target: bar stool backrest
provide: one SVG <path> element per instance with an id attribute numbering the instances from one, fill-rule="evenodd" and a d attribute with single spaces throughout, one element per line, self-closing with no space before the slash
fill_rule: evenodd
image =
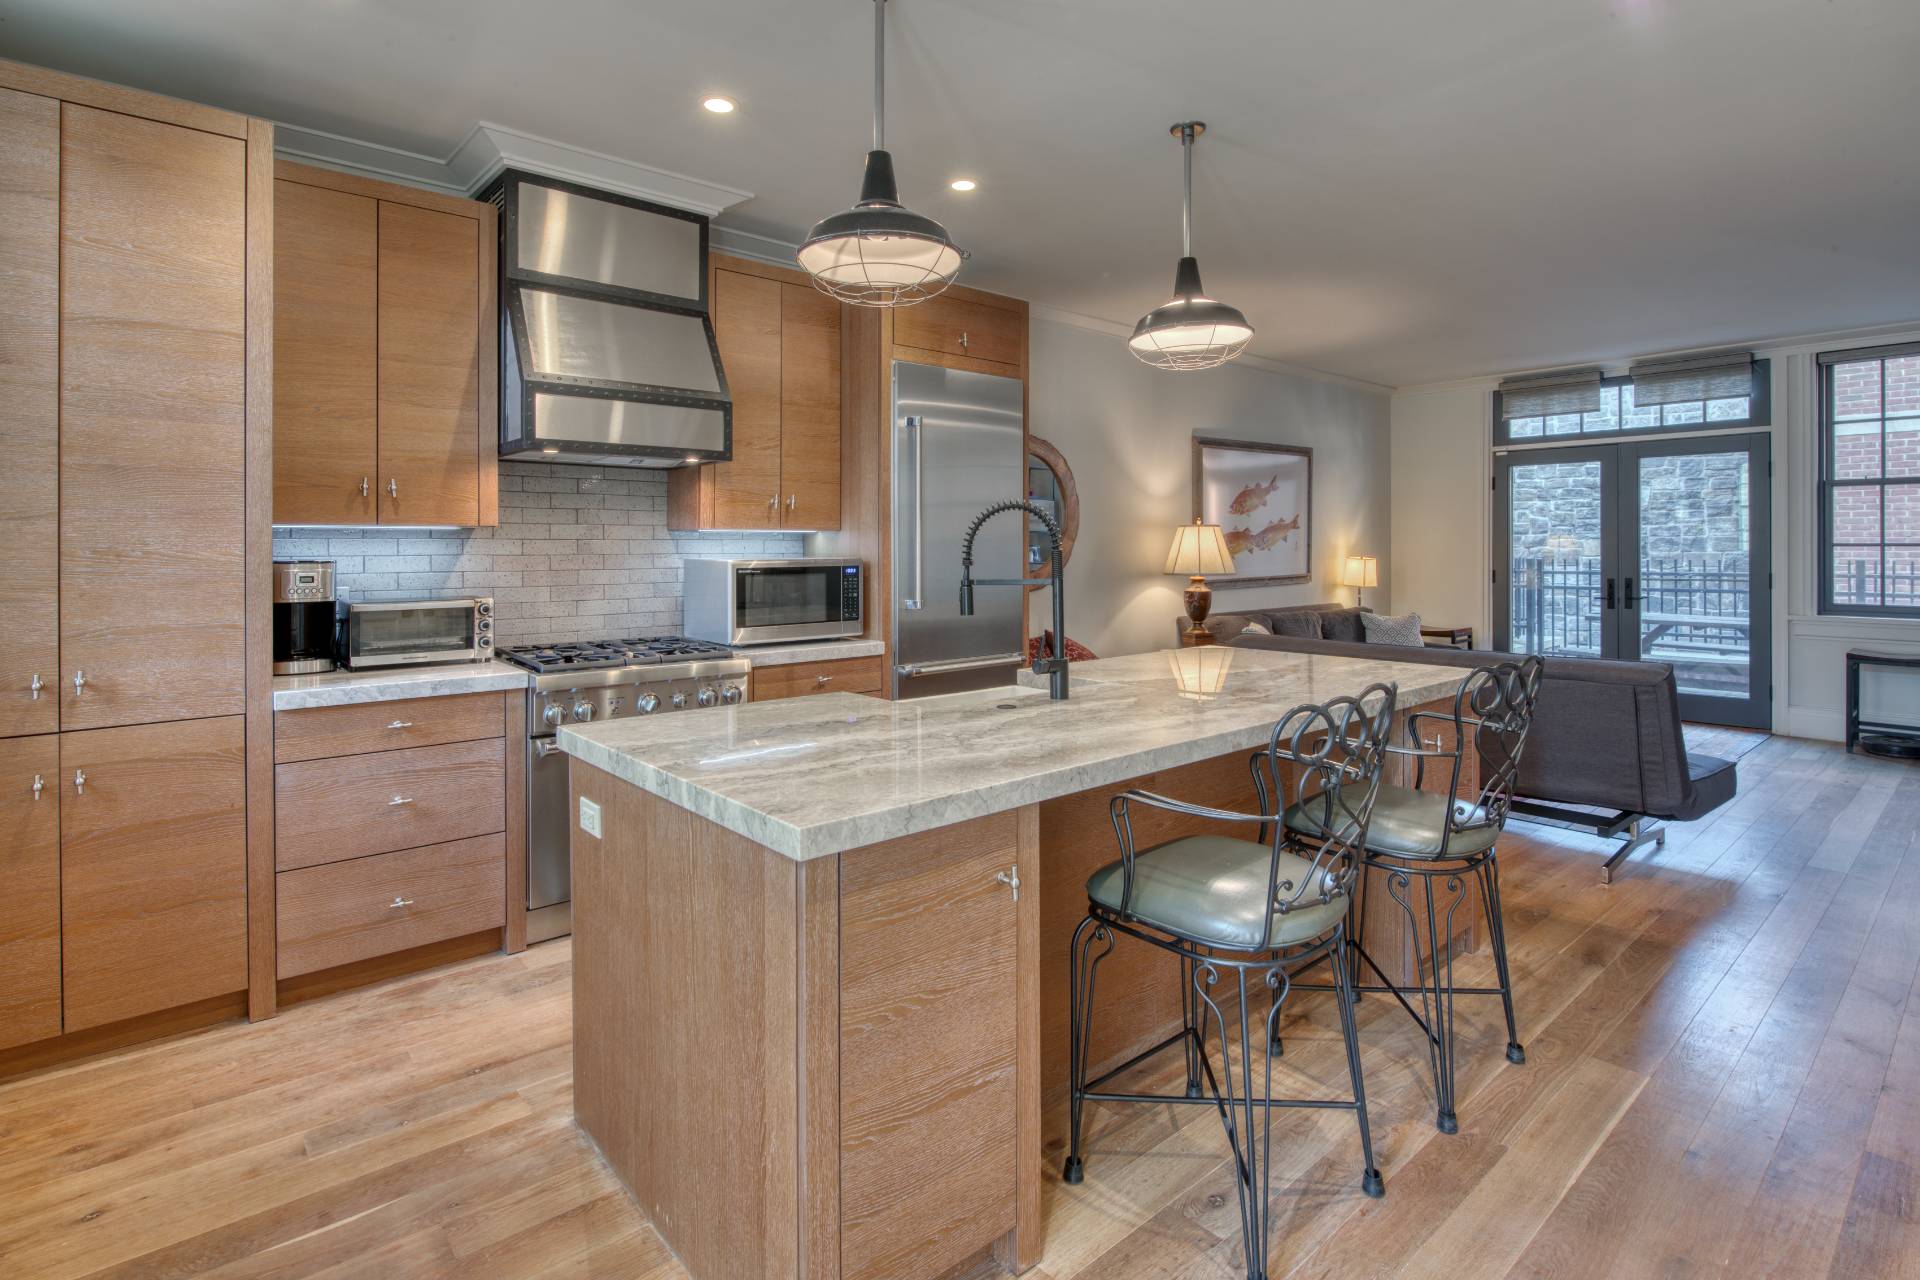
<path id="1" fill-rule="evenodd" d="M 1447 840 L 1455 833 L 1504 827 L 1512 803 L 1513 793 L 1543 674 L 1543 661 L 1535 654 L 1520 661 L 1494 664 L 1473 670 L 1455 697 L 1452 714 L 1454 757 L 1447 815 Z M 1465 746 L 1471 743 L 1479 764 L 1477 793 L 1464 811 L 1458 804 Z M 1408 718 L 1416 746 L 1420 746 L 1417 720 L 1435 718 L 1431 712 Z"/>
<path id="2" fill-rule="evenodd" d="M 1265 752 L 1255 757 L 1255 778 L 1265 810 L 1268 788 L 1281 795 L 1282 764 L 1292 766 L 1292 803 L 1303 806 L 1324 836 L 1316 842 L 1298 841 L 1283 822 L 1275 822 L 1269 896 L 1275 913 L 1325 903 L 1350 891 L 1379 789 L 1397 698 L 1397 685 L 1375 683 L 1354 696 L 1339 697 L 1322 704 L 1303 704 L 1288 711 L 1276 724 Z M 1297 881 L 1279 873 L 1282 851 L 1308 858 L 1312 870 Z"/>

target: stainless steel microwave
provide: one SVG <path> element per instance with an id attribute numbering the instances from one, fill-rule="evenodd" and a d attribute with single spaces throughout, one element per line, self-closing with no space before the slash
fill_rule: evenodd
<path id="1" fill-rule="evenodd" d="M 490 596 L 460 599 L 362 602 L 342 604 L 338 617 L 337 652 L 342 665 L 351 669 L 483 661 L 493 657 L 493 602 Z"/>
<path id="2" fill-rule="evenodd" d="M 685 628 L 691 637 L 735 646 L 859 636 L 863 631 L 863 567 L 861 561 L 829 558 L 804 558 L 780 560 L 718 560 L 690 559 L 684 562 Z"/>

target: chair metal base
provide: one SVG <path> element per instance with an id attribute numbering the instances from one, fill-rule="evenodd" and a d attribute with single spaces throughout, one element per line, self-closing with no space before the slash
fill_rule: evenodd
<path id="1" fill-rule="evenodd" d="M 1621 864 L 1635 852 L 1650 843 L 1663 847 L 1666 836 L 1665 824 L 1649 827 L 1655 820 L 1643 814 L 1622 810 L 1600 813 L 1536 800 L 1516 799 L 1511 804 L 1511 816 L 1525 821 L 1571 829 L 1588 831 L 1604 839 L 1624 838 L 1621 844 L 1602 862 L 1601 883 L 1610 884 Z"/>
<path id="2" fill-rule="evenodd" d="M 1370 1197 L 1384 1196 L 1384 1181 L 1374 1161 L 1365 1100 L 1344 921 L 1322 940 L 1291 952 L 1236 959 L 1163 934 L 1094 905 L 1074 934 L 1070 954 L 1070 1085 L 1069 1152 L 1062 1166 L 1062 1181 L 1076 1186 L 1085 1179 L 1085 1162 L 1081 1152 L 1083 1106 L 1088 1102 L 1206 1105 L 1217 1109 L 1234 1155 L 1247 1279 L 1267 1280 L 1266 1253 L 1270 1237 L 1271 1118 L 1276 1109 L 1347 1109 L 1356 1114 L 1363 1154 L 1362 1191 Z M 1176 955 L 1181 963 L 1183 1024 L 1180 1030 L 1093 1079 L 1087 1079 L 1094 993 L 1098 967 L 1122 933 Z M 1280 1012 L 1292 985 L 1287 966 L 1312 964 L 1331 959 L 1353 1094 L 1351 1099 L 1273 1098 L 1272 1069 Z M 1110 1081 L 1177 1045 L 1185 1054 L 1186 1082 L 1181 1094 L 1142 1093 L 1104 1089 Z M 1226 977 L 1238 999 L 1238 1070 L 1229 1026 L 1213 990 Z M 1257 1041 L 1251 990 L 1265 988 L 1271 996 Z M 1256 1093 L 1253 1062 L 1256 1042 L 1268 1046 L 1262 1086 Z M 1222 1072 L 1217 1077 L 1207 1046 L 1208 1031 L 1217 1025 Z"/>

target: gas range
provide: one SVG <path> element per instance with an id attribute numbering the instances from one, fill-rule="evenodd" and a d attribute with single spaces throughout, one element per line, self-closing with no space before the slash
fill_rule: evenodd
<path id="1" fill-rule="evenodd" d="M 528 941 L 539 941 L 571 932 L 569 848 L 571 819 L 567 758 L 554 741 L 562 725 L 740 704 L 745 700 L 750 663 L 722 645 L 675 635 L 507 648 L 497 655 L 534 673 L 528 695 L 526 755 L 528 887 Z"/>

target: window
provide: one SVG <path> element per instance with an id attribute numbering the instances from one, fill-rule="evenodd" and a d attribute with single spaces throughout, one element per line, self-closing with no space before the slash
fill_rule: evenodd
<path id="1" fill-rule="evenodd" d="M 1818 356 L 1821 373 L 1821 612 L 1920 616 L 1920 343 L 1827 353 Z"/>
<path id="2" fill-rule="evenodd" d="M 1753 363 L 1752 388 L 1749 395 L 1646 406 L 1635 406 L 1632 379 L 1624 375 L 1601 380 L 1599 411 L 1506 419 L 1501 412 L 1500 393 L 1495 392 L 1495 444 L 1563 441 L 1584 438 L 1610 439 L 1624 435 L 1765 425 L 1769 422 L 1769 361 L 1760 360 Z"/>

